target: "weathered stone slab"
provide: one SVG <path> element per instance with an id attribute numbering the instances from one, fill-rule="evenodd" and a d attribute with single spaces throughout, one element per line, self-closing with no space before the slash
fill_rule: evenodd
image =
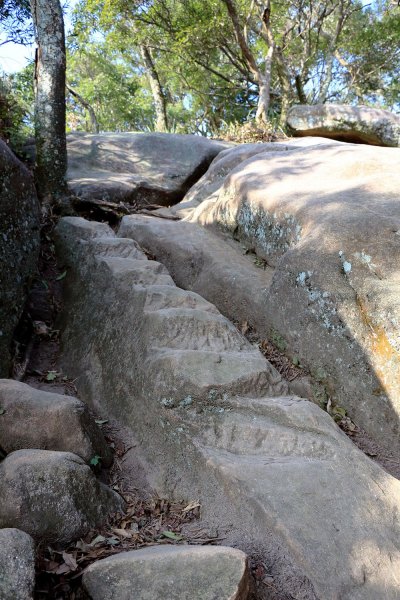
<path id="1" fill-rule="evenodd" d="M 33 594 L 35 575 L 35 547 L 33 539 L 26 533 L 17 529 L 9 528 L 0 529 L 0 596 L 1 600 L 33 600 Z"/>
<path id="2" fill-rule="evenodd" d="M 249 596 L 249 573 L 245 553 L 232 548 L 208 546 L 199 547 L 189 546 L 155 546 L 148 548 L 126 552 L 95 562 L 84 572 L 83 583 L 92 600 L 108 600 L 113 597 L 122 600 L 130 600 L 134 598 L 138 600 L 194 600 L 246 600 Z"/>
<path id="3" fill-rule="evenodd" d="M 109 488 L 97 480 L 90 468 L 81 458 L 71 453 L 31 449 L 15 451 L 7 456 L 0 464 L 0 527 L 15 527 L 24 531 L 37 539 L 46 539 L 51 541 L 68 542 L 83 535 L 106 520 L 109 514 L 121 510 L 123 504 L 121 498 Z"/>
<path id="4" fill-rule="evenodd" d="M 210 304 L 196 294 L 176 287 L 164 267 L 153 261 L 118 257 L 114 234 L 110 237 L 116 256 L 96 254 L 96 240 L 79 242 L 79 221 L 75 233 L 72 219 L 58 224 L 60 255 L 69 268 L 66 284 L 70 290 L 63 336 L 63 368 L 77 379 L 77 386 L 86 400 L 100 405 L 131 428 L 138 442 L 137 452 L 143 454 L 153 469 L 151 483 L 160 492 L 200 499 L 203 517 L 218 527 L 227 542 L 262 557 L 273 579 L 276 592 L 305 600 L 368 600 L 400 598 L 400 589 L 397 574 L 400 567 L 400 484 L 362 454 L 336 426 L 330 417 L 313 403 L 287 395 L 287 387 L 273 368 Z M 105 252 L 104 231 L 99 231 Z"/>
<path id="5" fill-rule="evenodd" d="M 200 136 L 156 133 L 107 133 L 97 134 L 76 133 L 68 135 L 68 182 L 71 189 L 83 199 L 121 201 L 145 207 L 147 203 L 168 206 L 181 200 L 187 191 L 204 173 L 215 156 L 230 145 L 224 142 L 212 141 Z"/>
<path id="6" fill-rule="evenodd" d="M 298 136 L 321 136 L 347 142 L 360 143 L 382 146 L 396 147 L 400 146 L 400 117 L 388 111 L 364 106 L 356 106 L 333 104 L 320 104 L 316 105 L 299 105 L 291 107 L 288 113 L 287 123 L 291 131 Z"/>
<path id="7" fill-rule="evenodd" d="M 31 448 L 69 452 L 76 454 L 88 463 L 96 455 L 101 457 L 102 465 L 109 466 L 112 462 L 112 454 L 99 428 L 90 414 L 86 405 L 76 398 L 35 389 L 23 383 L 12 380 L 0 380 L 0 406 L 3 412 L 0 421 L 0 446 L 7 454 L 16 450 Z"/>
<path id="8" fill-rule="evenodd" d="M 40 233 L 40 211 L 32 176 L 24 166 L 13 154 L 6 144 L 0 140 L 0 318 L 0 377 L 7 377 L 10 373 L 10 347 L 13 333 L 21 314 L 27 295 L 29 282 L 36 270 L 39 251 Z"/>
<path id="9" fill-rule="evenodd" d="M 217 199 L 200 203 L 185 220 L 205 225 L 221 227 L 264 260 L 271 275 L 271 282 L 262 294 L 256 293 L 254 305 L 264 304 L 262 335 L 278 334 L 290 350 L 326 388 L 326 395 L 345 408 L 356 422 L 383 445 L 400 450 L 400 342 L 399 331 L 400 315 L 399 240 L 400 222 L 398 216 L 399 198 L 398 149 L 334 143 L 295 149 L 289 152 L 257 154 L 226 174 Z M 191 240 L 188 250 L 189 255 L 197 251 L 195 242 Z M 191 287 L 181 278 L 180 285 Z M 202 292 L 207 297 L 207 285 Z M 199 281 L 202 266 L 199 262 Z"/>

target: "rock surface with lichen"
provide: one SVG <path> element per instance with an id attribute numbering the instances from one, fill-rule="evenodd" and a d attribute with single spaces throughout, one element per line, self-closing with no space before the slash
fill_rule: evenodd
<path id="1" fill-rule="evenodd" d="M 7 377 L 10 371 L 11 349 L 12 336 L 21 314 L 27 295 L 29 283 L 36 270 L 39 252 L 40 232 L 40 211 L 32 176 L 24 166 L 14 155 L 5 143 L 0 139 L 0 291 L 0 377 Z"/>
<path id="2" fill-rule="evenodd" d="M 34 540 L 26 533 L 18 529 L 10 528 L 4 528 L 0 530 L 0 598 L 3 600 L 32 600 L 34 587 L 35 575 L 35 547 Z"/>
<path id="3" fill-rule="evenodd" d="M 307 139 L 286 143 L 276 144 L 234 165 L 234 156 L 244 151 L 239 148 L 226 151 L 211 166 L 214 188 L 204 198 L 202 188 L 210 191 L 210 174 L 206 174 L 189 194 L 190 208 L 186 200 L 174 207 L 175 213 L 185 215 L 186 226 L 197 224 L 215 231 L 221 231 L 253 252 L 263 264 L 269 276 L 264 286 L 254 287 L 252 295 L 244 291 L 251 309 L 247 317 L 263 337 L 279 336 L 292 357 L 296 356 L 325 390 L 320 400 L 326 403 L 329 399 L 345 409 L 358 425 L 387 447 L 399 450 L 400 412 L 400 245 L 398 149 Z M 186 281 L 181 267 L 179 284 L 190 289 L 194 277 L 203 284 L 194 289 L 212 301 L 216 301 L 211 287 L 218 277 L 205 276 L 206 262 L 196 259 L 202 248 L 195 227 L 192 236 L 187 231 Z M 162 255 L 161 243 L 163 226 L 159 224 L 157 236 L 149 232 L 153 225 L 147 224 L 148 234 L 139 234 L 138 240 L 158 256 Z M 166 260 L 173 264 L 172 244 L 178 239 L 170 230 L 170 242 L 164 244 Z M 136 217 L 127 217 L 124 222 L 132 224 L 131 232 L 140 230 L 140 225 L 133 226 Z M 189 273 L 193 261 L 198 266 Z M 240 272 L 236 278 L 240 286 Z"/>
<path id="4" fill-rule="evenodd" d="M 297 136 L 321 136 L 341 141 L 362 143 L 380 146 L 400 147 L 400 116 L 386 110 L 373 108 L 365 106 L 356 106 L 333 104 L 319 104 L 317 105 L 296 105 L 289 110 L 287 120 L 288 128 Z"/>
<path id="5" fill-rule="evenodd" d="M 84 587 L 92 600 L 108 600 L 113 597 L 122 600 L 130 600 L 135 597 L 144 600 L 154 600 L 164 598 L 171 600 L 249 600 L 250 579 L 246 555 L 239 550 L 226 547 L 203 546 L 199 547 L 184 545 L 186 546 L 158 546 L 125 552 L 99 561 L 91 565 L 85 572 L 83 580 Z"/>
<path id="6" fill-rule="evenodd" d="M 121 510 L 123 505 L 121 498 L 112 490 L 98 481 L 88 465 L 79 457 L 71 453 L 31 449 L 12 452 L 0 464 L 0 527 L 15 527 L 24 531 L 36 539 L 43 539 L 55 542 L 68 542 L 85 534 L 90 529 L 102 524 L 111 513 Z"/>

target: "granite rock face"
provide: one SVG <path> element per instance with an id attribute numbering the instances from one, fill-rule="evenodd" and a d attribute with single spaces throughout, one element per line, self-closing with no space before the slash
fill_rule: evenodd
<path id="1" fill-rule="evenodd" d="M 9 528 L 0 529 L 0 596 L 1 600 L 32 600 L 34 587 L 35 573 L 35 549 L 34 540 L 26 533 L 17 529 Z"/>
<path id="2" fill-rule="evenodd" d="M 185 221 L 225 232 L 228 238 L 236 240 L 263 261 L 269 277 L 264 289 L 254 294 L 254 306 L 248 317 L 263 337 L 281 336 L 282 342 L 326 389 L 325 395 L 346 409 L 355 422 L 384 445 L 400 450 L 400 278 L 399 274 L 400 246 L 398 149 L 329 142 L 321 143 L 275 152 L 261 152 L 239 164 L 228 172 L 222 169 L 218 190 L 211 197 L 200 201 L 185 217 Z M 159 242 L 140 239 L 150 251 Z M 188 247 L 189 255 L 196 252 L 193 240 Z M 208 297 L 206 287 L 195 289 Z M 204 262 L 199 261 L 198 274 L 203 270 Z M 179 284 L 191 288 L 182 278 Z M 130 235 L 125 228 L 120 235 Z M 194 228 L 193 239 L 198 237 Z"/>
<path id="3" fill-rule="evenodd" d="M 322 104 L 318 105 L 298 105 L 291 108 L 288 113 L 287 124 L 295 136 L 320 136 L 342 141 L 368 144 L 380 146 L 400 147 L 400 117 L 389 111 L 362 106 L 356 106 L 332 104 Z"/>
<path id="4" fill-rule="evenodd" d="M 5 143 L 0 140 L 0 317 L 0 377 L 8 377 L 10 370 L 10 347 L 14 330 L 19 320 L 26 299 L 30 281 L 36 271 L 39 252 L 40 234 L 40 210 L 32 175 L 14 155 Z"/>
<path id="5" fill-rule="evenodd" d="M 68 183 L 73 192 L 82 199 L 115 201 L 145 207 L 149 204 L 168 206 L 180 201 L 193 183 L 202 176 L 215 156 L 230 145 L 226 143 L 208 140 L 202 136 L 155 133 L 110 133 L 96 134 L 76 133 L 68 135 Z"/>
<path id="6" fill-rule="evenodd" d="M 135 433 L 137 451 L 147 459 L 151 484 L 158 492 L 200 500 L 203 518 L 220 529 L 226 544 L 236 545 L 250 554 L 261 555 L 279 593 L 306 600 L 373 600 L 399 597 L 399 532 L 400 484 L 355 448 L 327 414 L 314 404 L 289 394 L 288 387 L 276 371 L 211 304 L 197 294 L 177 287 L 165 267 L 142 254 L 133 240 L 115 236 L 113 230 L 78 219 L 61 219 L 57 229 L 57 245 L 60 258 L 69 269 L 66 279 L 66 310 L 62 338 L 64 371 L 74 377 L 82 398 L 120 420 Z M 121 235 L 129 235 L 127 226 Z"/>
<path id="7" fill-rule="evenodd" d="M 0 447 L 7 453 L 22 449 L 39 449 L 69 452 L 76 454 L 88 462 L 96 455 L 102 458 L 102 466 L 110 466 L 112 459 L 111 451 L 94 419 L 90 414 L 86 405 L 76 398 L 35 389 L 28 385 L 14 380 L 0 380 L 0 406 L 4 412 L 0 421 Z"/>
<path id="8" fill-rule="evenodd" d="M 2 500 L 0 507 L 0 527 L 15 527 L 29 534 L 34 538 L 60 542 L 68 542 L 85 534 L 89 529 L 97 526 L 106 520 L 109 514 L 121 510 L 122 506 L 121 498 L 109 488 L 98 481 L 91 470 L 81 458 L 71 453 L 31 449 L 15 451 L 7 456 L 0 464 L 0 493 Z"/>

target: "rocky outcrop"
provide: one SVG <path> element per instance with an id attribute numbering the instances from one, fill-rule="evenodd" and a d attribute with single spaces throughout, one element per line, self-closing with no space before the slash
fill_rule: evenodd
<path id="1" fill-rule="evenodd" d="M 246 557 L 243 552 L 231 548 L 207 546 L 202 547 L 184 546 L 158 546 L 122 553 L 93 563 L 85 572 L 82 583 L 92 600 L 107 600 L 112 597 L 121 600 L 128 600 L 135 598 L 142 600 L 160 600 L 166 598 L 170 600 L 246 600 L 249 596 L 249 574 Z"/>
<path id="2" fill-rule="evenodd" d="M 29 534 L 34 538 L 62 542 L 68 542 L 85 534 L 89 529 L 99 525 L 106 520 L 109 514 L 121 510 L 122 502 L 118 495 L 97 480 L 90 468 L 76 455 L 69 453 L 40 450 L 19 450 L 8 455 L 0 464 L 0 527 L 15 527 Z"/>
<path id="3" fill-rule="evenodd" d="M 35 548 L 33 539 L 26 533 L 17 529 L 9 528 L 0 529 L 0 598 L 3 600 L 33 600 L 33 594 L 35 574 Z"/>
<path id="4" fill-rule="evenodd" d="M 300 105 L 294 106 L 289 110 L 287 120 L 288 128 L 297 136 L 321 136 L 342 141 L 375 145 L 379 146 L 400 147 L 400 117 L 388 111 L 364 106 L 356 106 L 332 104 L 320 104 L 318 105 Z"/>
<path id="5" fill-rule="evenodd" d="M 32 176 L 19 160 L 15 157 L 6 144 L 0 140 L 0 286 L 1 290 L 0 309 L 0 377 L 8 377 L 10 369 L 10 349 L 13 333 L 21 314 L 27 295 L 29 283 L 36 270 L 39 250 L 40 232 L 40 211 Z"/>
<path id="6" fill-rule="evenodd" d="M 285 142 L 259 143 L 242 144 L 233 148 L 228 148 L 219 153 L 203 176 L 190 189 L 182 201 L 175 205 L 168 208 L 162 208 L 154 212 L 163 216 L 177 216 L 181 218 L 190 217 L 196 207 L 204 201 L 208 204 L 211 204 L 217 200 L 226 176 L 242 163 L 261 153 L 269 153 L 284 152 L 299 148 L 308 147 L 311 145 L 325 146 L 326 144 L 341 143 L 323 138 L 310 138 L 294 139 L 286 139 Z"/>
<path id="7" fill-rule="evenodd" d="M 386 447 L 400 450 L 400 340 L 398 330 L 400 319 L 399 239 L 400 223 L 398 217 L 398 150 L 332 142 L 278 152 L 258 153 L 228 172 L 222 170 L 219 190 L 210 200 L 206 199 L 188 214 L 186 221 L 224 230 L 230 239 L 235 238 L 244 247 L 254 251 L 265 267 L 265 285 L 251 288 L 255 294 L 242 290 L 247 299 L 248 317 L 263 337 L 280 337 L 284 346 L 305 365 L 326 390 L 325 396 L 345 408 L 356 423 Z M 179 285 L 190 288 L 193 278 L 203 279 L 202 287 L 193 288 L 207 296 L 210 285 L 204 285 L 207 276 L 218 287 L 218 276 L 209 276 L 204 262 L 197 261 L 196 274 L 185 276 L 181 267 Z M 200 246 L 195 226 L 192 235 L 188 234 L 186 273 Z M 158 256 L 163 252 L 159 240 L 137 237 L 149 250 Z M 221 286 L 208 297 L 224 309 L 217 296 L 230 295 Z M 130 231 L 123 227 L 120 235 L 136 237 L 137 226 Z M 239 271 L 235 289 L 241 288 Z M 158 236 L 165 237 L 158 226 Z M 129 219 L 123 223 L 140 223 Z"/>
<path id="8" fill-rule="evenodd" d="M 73 192 L 82 199 L 115 201 L 145 207 L 149 204 L 167 206 L 180 201 L 193 183 L 202 176 L 215 156 L 230 145 L 223 142 L 212 141 L 200 136 L 156 133 L 110 133 L 96 134 L 76 133 L 68 135 L 68 183 Z"/>
<path id="9" fill-rule="evenodd" d="M 100 457 L 103 466 L 110 466 L 112 459 L 111 450 L 107 445 L 99 428 L 90 414 L 87 406 L 76 398 L 35 389 L 25 384 L 12 380 L 0 380 L 0 405 L 2 412 L 0 423 L 0 447 L 7 453 L 22 449 L 42 449 L 71 452 L 81 457 L 84 461 L 88 462 L 95 456 Z"/>
<path id="10" fill-rule="evenodd" d="M 152 469 L 150 482 L 159 492 L 200 499 L 203 517 L 220 529 L 225 542 L 262 557 L 278 597 L 286 594 L 304 600 L 377 600 L 392 600 L 400 594 L 398 579 L 400 484 L 362 454 L 336 426 L 330 417 L 313 403 L 288 395 L 287 385 L 273 368 L 214 307 L 195 293 L 178 288 L 163 265 L 147 259 L 131 241 L 132 256 L 126 257 L 129 240 L 116 237 L 110 228 L 106 238 L 104 225 L 87 224 L 81 219 L 61 219 L 57 231 L 58 254 L 70 270 L 65 283 L 68 292 L 63 337 L 63 369 L 74 377 L 84 399 L 121 420 L 133 431 L 138 442 L 137 453 L 143 455 Z M 269 588 L 260 597 L 268 598 Z"/>

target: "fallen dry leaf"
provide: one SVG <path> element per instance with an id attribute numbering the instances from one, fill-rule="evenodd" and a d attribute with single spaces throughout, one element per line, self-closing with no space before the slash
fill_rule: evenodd
<path id="1" fill-rule="evenodd" d="M 192 511 L 197 508 L 200 508 L 201 504 L 197 501 L 191 501 L 186 507 L 182 509 L 182 513 L 186 513 Z"/>
<path id="2" fill-rule="evenodd" d="M 76 560 L 73 555 L 68 553 L 64 551 L 62 554 L 62 557 L 65 563 L 70 569 L 71 571 L 75 571 L 76 570 L 78 566 Z"/>

